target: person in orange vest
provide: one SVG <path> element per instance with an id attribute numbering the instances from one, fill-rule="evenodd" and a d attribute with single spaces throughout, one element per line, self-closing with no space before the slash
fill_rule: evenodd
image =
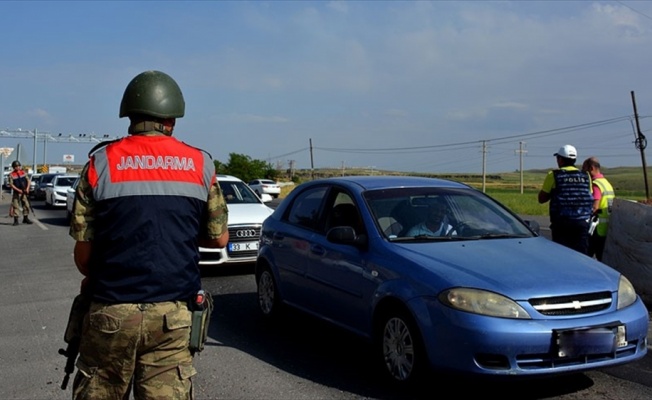
<path id="1" fill-rule="evenodd" d="M 589 157 L 583 162 L 582 171 L 587 172 L 591 175 L 593 188 L 593 213 L 598 219 L 598 223 L 593 233 L 589 239 L 589 256 L 594 256 L 601 262 L 606 240 L 609 218 L 615 194 L 613 187 L 601 172 L 601 166 L 597 157 Z"/>
<path id="2" fill-rule="evenodd" d="M 30 184 L 29 176 L 22 168 L 21 164 L 17 159 L 11 163 L 13 170 L 9 175 L 7 179 L 12 190 L 12 200 L 10 213 L 14 218 L 14 226 L 19 225 L 19 211 L 22 206 L 23 223 L 28 224 L 32 224 L 32 221 L 28 217 L 31 208 L 28 200 Z"/>

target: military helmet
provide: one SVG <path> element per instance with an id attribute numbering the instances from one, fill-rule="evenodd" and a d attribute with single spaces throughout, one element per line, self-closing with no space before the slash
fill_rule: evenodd
<path id="1" fill-rule="evenodd" d="M 159 71 L 146 71 L 133 78 L 126 88 L 121 103 L 119 117 L 138 115 L 147 115 L 159 118 L 180 118 L 184 116 L 185 108 L 185 102 L 181 91 L 177 83 L 168 75 Z"/>
<path id="2" fill-rule="evenodd" d="M 14 160 L 11 165 L 13 169 L 14 168 L 17 166 L 21 166 L 21 164 L 18 160 Z"/>

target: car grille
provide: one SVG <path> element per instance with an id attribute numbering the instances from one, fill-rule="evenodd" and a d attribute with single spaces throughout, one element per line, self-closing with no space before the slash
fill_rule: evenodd
<path id="1" fill-rule="evenodd" d="M 247 242 L 258 241 L 261 233 L 261 225 L 245 225 L 247 226 L 228 227 L 229 235 L 229 241 L 232 243 Z M 240 258 L 252 258 L 257 256 L 257 250 L 253 250 L 249 251 L 244 251 L 232 252 L 228 251 L 229 258 L 237 259 Z"/>
<path id="2" fill-rule="evenodd" d="M 548 316 L 580 315 L 600 311 L 609 308 L 612 303 L 612 296 L 610 292 L 600 292 L 570 296 L 530 299 L 529 302 L 539 313 Z"/>

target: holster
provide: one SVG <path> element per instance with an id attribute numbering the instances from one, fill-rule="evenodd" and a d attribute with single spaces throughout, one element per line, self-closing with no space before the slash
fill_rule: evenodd
<path id="1" fill-rule="evenodd" d="M 85 316 L 89 310 L 92 296 L 83 293 L 76 296 L 73 301 L 70 311 L 68 322 L 64 336 L 64 340 L 66 343 L 70 343 L 75 340 L 81 339 L 83 322 Z"/>
<path id="2" fill-rule="evenodd" d="M 75 363 L 78 355 L 82 334 L 84 319 L 90 308 L 92 296 L 83 293 L 76 296 L 73 301 L 71 308 L 67 326 L 64 335 L 64 340 L 68 345 L 66 349 L 59 349 L 58 353 L 68 358 L 64 370 L 65 374 L 64 379 L 61 385 L 61 389 L 65 390 L 68 384 L 70 375 L 74 372 Z"/>
<path id="3" fill-rule="evenodd" d="M 210 319 L 214 306 L 212 297 L 209 292 L 200 291 L 190 303 L 189 307 L 192 313 L 190 341 L 189 346 L 191 353 L 201 352 L 207 339 L 208 335 Z"/>

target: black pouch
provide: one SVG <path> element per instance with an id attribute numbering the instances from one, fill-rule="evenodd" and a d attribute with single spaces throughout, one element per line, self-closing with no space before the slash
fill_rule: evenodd
<path id="1" fill-rule="evenodd" d="M 190 306 L 192 313 L 191 331 L 189 348 L 192 353 L 200 352 L 204 349 L 204 345 L 207 340 L 210 320 L 213 309 L 213 300 L 211 294 L 202 290 L 200 290 L 195 297 L 189 306 Z"/>

